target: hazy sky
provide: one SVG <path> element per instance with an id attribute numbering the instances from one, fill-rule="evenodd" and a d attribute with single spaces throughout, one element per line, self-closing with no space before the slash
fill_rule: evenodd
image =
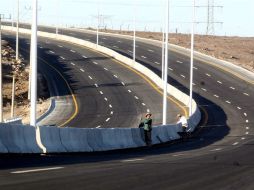
<path id="1" fill-rule="evenodd" d="M 97 27 L 97 22 L 96 18 L 98 14 L 103 18 L 100 23 L 101 27 L 104 27 L 116 29 L 127 29 L 132 30 L 134 14 L 136 15 L 136 25 L 138 30 L 157 31 L 161 31 L 163 25 L 163 21 L 165 13 L 165 4 L 166 0 L 38 0 L 39 4 L 39 24 L 55 25 L 56 24 L 64 26 L 93 27 Z M 254 26 L 253 22 L 254 14 L 254 0 L 214 0 L 214 24 L 215 34 L 220 35 L 254 36 Z M 170 0 L 170 32 L 176 32 L 189 33 L 191 25 L 192 6 L 192 0 Z M 208 0 L 196 0 L 196 33 L 205 34 L 207 25 L 207 4 Z M 29 22 L 31 21 L 31 4 L 32 0 L 20 0 L 20 18 L 22 21 Z M 17 0 L 0 0 L 0 13 L 3 13 L 7 15 L 15 12 Z M 223 24 L 217 23 L 218 22 L 223 22 Z"/>

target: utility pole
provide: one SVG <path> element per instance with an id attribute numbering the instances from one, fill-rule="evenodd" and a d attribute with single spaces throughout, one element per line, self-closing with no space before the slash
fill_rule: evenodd
<path id="1" fill-rule="evenodd" d="M 134 10 L 133 17 L 133 62 L 135 62 L 136 56 L 136 5 L 135 0 L 133 0 L 133 12 Z"/>
<path id="2" fill-rule="evenodd" d="M 2 25 L 2 19 L 6 19 L 3 14 L 0 14 L 0 122 L 3 122 L 3 93 L 2 78 L 3 78 L 2 75 L 2 27 L 1 29 Z M 8 17 L 10 18 L 6 18 L 8 19 L 11 19 L 11 16 Z"/>
<path id="3" fill-rule="evenodd" d="M 36 127 L 36 112 L 37 94 L 37 0 L 33 0 L 33 14 L 32 21 L 31 40 L 31 51 L 30 49 L 31 57 L 31 61 L 32 65 L 31 66 L 32 70 L 31 75 L 31 100 L 30 105 L 31 103 L 30 116 L 30 125 Z"/>
<path id="4" fill-rule="evenodd" d="M 16 29 L 16 60 L 20 59 L 19 58 L 19 0 L 17 0 L 17 14 Z"/>
<path id="5" fill-rule="evenodd" d="M 194 47 L 194 35 L 195 19 L 195 0 L 193 0 L 192 15 L 192 21 L 191 38 L 191 50 L 190 67 L 190 87 L 189 104 L 189 118 L 192 114 L 192 105 L 193 89 L 193 63 Z"/>
<path id="6" fill-rule="evenodd" d="M 169 0 L 165 0 L 167 1 L 166 22 L 165 30 L 166 34 L 165 39 L 166 42 L 165 47 L 165 59 L 164 76 L 164 86 L 163 91 L 164 89 L 163 98 L 163 120 L 162 124 L 165 125 L 166 125 L 167 119 L 167 89 L 168 73 L 168 42 L 169 35 L 168 37 L 169 29 Z"/>

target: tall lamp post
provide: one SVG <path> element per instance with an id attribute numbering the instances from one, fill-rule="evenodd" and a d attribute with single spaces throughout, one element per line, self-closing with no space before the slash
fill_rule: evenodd
<path id="1" fill-rule="evenodd" d="M 3 103 L 2 88 L 3 90 L 2 85 L 2 37 L 1 24 L 2 14 L 0 14 L 0 122 L 3 122 Z"/>
<path id="2" fill-rule="evenodd" d="M 135 62 L 136 56 L 136 7 L 135 0 L 133 2 L 133 12 L 134 10 L 133 17 L 133 62 Z"/>
<path id="3" fill-rule="evenodd" d="M 16 60 L 18 60 L 19 56 L 19 0 L 17 0 L 17 13 L 16 28 Z"/>
<path id="4" fill-rule="evenodd" d="M 195 19 L 195 0 L 193 0 L 192 15 L 192 21 L 191 38 L 191 50 L 190 67 L 190 87 L 189 104 L 189 116 L 193 115 L 192 114 L 192 104 L 193 88 L 193 63 L 194 47 L 194 35 Z"/>
<path id="5" fill-rule="evenodd" d="M 168 73 L 168 44 L 169 22 L 169 0 L 165 0 L 167 1 L 166 21 L 165 33 L 165 56 L 164 77 L 164 85 L 163 91 L 164 89 L 163 96 L 163 120 L 162 124 L 165 125 L 166 125 L 167 119 L 167 89 Z"/>
<path id="6" fill-rule="evenodd" d="M 31 100 L 30 119 L 30 125 L 35 127 L 36 125 L 36 111 L 37 93 L 37 0 L 33 0 L 33 13 L 32 22 L 31 41 L 31 51 L 30 49 L 31 57 L 31 64 L 32 62 L 31 69 L 32 67 L 31 74 Z"/>

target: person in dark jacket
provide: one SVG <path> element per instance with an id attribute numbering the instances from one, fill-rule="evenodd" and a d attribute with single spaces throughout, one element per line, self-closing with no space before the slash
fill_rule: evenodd
<path id="1" fill-rule="evenodd" d="M 145 119 L 141 122 L 140 127 L 141 125 L 144 129 L 144 133 L 146 145 L 150 146 L 152 143 L 151 137 L 152 125 L 152 121 L 151 117 L 152 115 L 151 113 L 147 113 L 145 116 Z"/>

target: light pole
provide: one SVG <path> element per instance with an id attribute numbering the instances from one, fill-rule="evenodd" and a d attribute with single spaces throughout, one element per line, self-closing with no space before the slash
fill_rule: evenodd
<path id="1" fill-rule="evenodd" d="M 16 60 L 18 60 L 19 56 L 19 0 L 17 0 L 17 14 L 16 29 Z"/>
<path id="2" fill-rule="evenodd" d="M 32 65 L 30 65 L 32 69 L 31 76 L 31 100 L 30 119 L 30 125 L 35 127 L 36 125 L 36 111 L 37 93 L 37 0 L 33 0 L 33 14 L 32 21 L 31 40 L 31 51 L 30 49 L 31 57 L 31 61 Z"/>
<path id="3" fill-rule="evenodd" d="M 189 104 L 189 116 L 193 115 L 192 114 L 192 104 L 193 88 L 193 62 L 194 46 L 194 35 L 195 19 L 195 0 L 193 0 L 192 15 L 192 21 L 191 38 L 191 50 L 190 67 L 190 87 Z"/>
<path id="4" fill-rule="evenodd" d="M 169 0 L 165 0 L 167 1 L 166 22 L 165 33 L 166 31 L 165 38 L 165 58 L 164 75 L 164 86 L 163 91 L 164 89 L 163 98 L 163 125 L 166 125 L 167 119 L 167 89 L 168 73 L 168 42 L 169 25 Z"/>
<path id="5" fill-rule="evenodd" d="M 136 7 L 135 0 L 133 2 L 133 12 L 134 10 L 133 17 L 133 62 L 135 62 L 136 56 Z"/>
<path id="6" fill-rule="evenodd" d="M 100 1 L 98 1 L 97 12 L 98 12 L 97 15 L 98 13 L 97 18 L 97 26 L 96 39 L 96 44 L 98 47 L 99 43 L 99 30 L 100 18 L 99 7 Z"/>

